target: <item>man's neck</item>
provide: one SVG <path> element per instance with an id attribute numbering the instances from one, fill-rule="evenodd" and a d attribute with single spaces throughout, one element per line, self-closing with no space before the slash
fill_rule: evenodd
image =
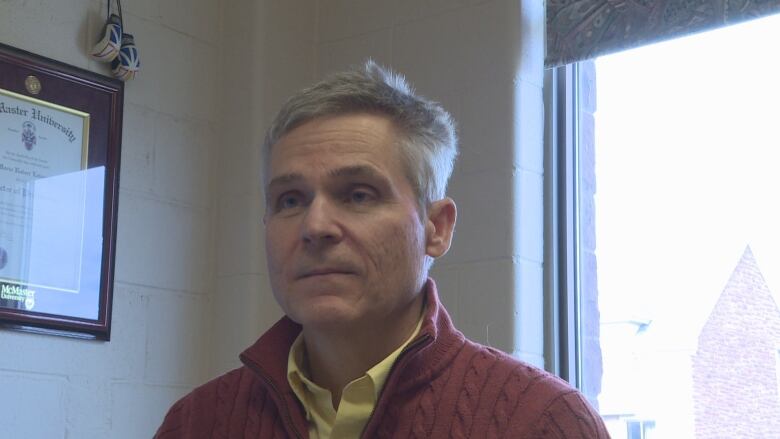
<path id="1" fill-rule="evenodd" d="M 343 328 L 342 330 L 329 332 L 302 330 L 306 351 L 307 365 L 311 380 L 331 392 L 334 408 L 338 408 L 343 388 L 352 381 L 361 377 L 370 369 L 383 360 L 407 340 L 415 329 L 422 313 L 424 298 L 424 293 L 418 296 L 408 310 L 397 318 L 380 325 L 373 321 L 368 327 L 356 328 Z"/>

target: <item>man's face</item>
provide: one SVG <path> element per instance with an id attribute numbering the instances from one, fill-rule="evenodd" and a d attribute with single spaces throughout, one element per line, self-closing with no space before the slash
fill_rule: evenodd
<path id="1" fill-rule="evenodd" d="M 274 145 L 270 157 L 265 224 L 266 249 L 270 278 L 275 297 L 288 316 L 305 327 L 358 327 L 362 324 L 380 324 L 390 322 L 409 311 L 425 280 L 426 227 L 418 210 L 417 197 L 403 170 L 399 150 L 396 129 L 387 117 L 371 114 L 351 114 L 312 120 L 292 130 Z"/>

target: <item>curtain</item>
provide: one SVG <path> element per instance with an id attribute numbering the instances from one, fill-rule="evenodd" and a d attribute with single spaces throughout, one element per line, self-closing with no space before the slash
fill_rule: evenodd
<path id="1" fill-rule="evenodd" d="M 549 68 L 617 51 L 740 22 L 780 12 L 780 0 L 546 0 L 546 47 L 545 66 Z"/>

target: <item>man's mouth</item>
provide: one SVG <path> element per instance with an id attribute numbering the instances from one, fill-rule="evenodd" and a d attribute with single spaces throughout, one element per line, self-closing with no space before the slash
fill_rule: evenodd
<path id="1" fill-rule="evenodd" d="M 312 278 L 310 277 L 333 275 L 342 274 L 344 275 L 353 274 L 355 273 L 350 270 L 342 268 L 321 267 L 321 268 L 308 269 L 301 271 L 298 277 L 299 279 Z"/>

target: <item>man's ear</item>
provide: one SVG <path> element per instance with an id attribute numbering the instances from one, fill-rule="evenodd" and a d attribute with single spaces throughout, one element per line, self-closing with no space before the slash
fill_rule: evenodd
<path id="1" fill-rule="evenodd" d="M 454 232 L 454 229 L 457 217 L 457 209 L 454 201 L 451 198 L 447 197 L 431 204 L 428 209 L 425 228 L 426 230 L 426 254 L 434 258 L 442 256 L 449 250 Z"/>

